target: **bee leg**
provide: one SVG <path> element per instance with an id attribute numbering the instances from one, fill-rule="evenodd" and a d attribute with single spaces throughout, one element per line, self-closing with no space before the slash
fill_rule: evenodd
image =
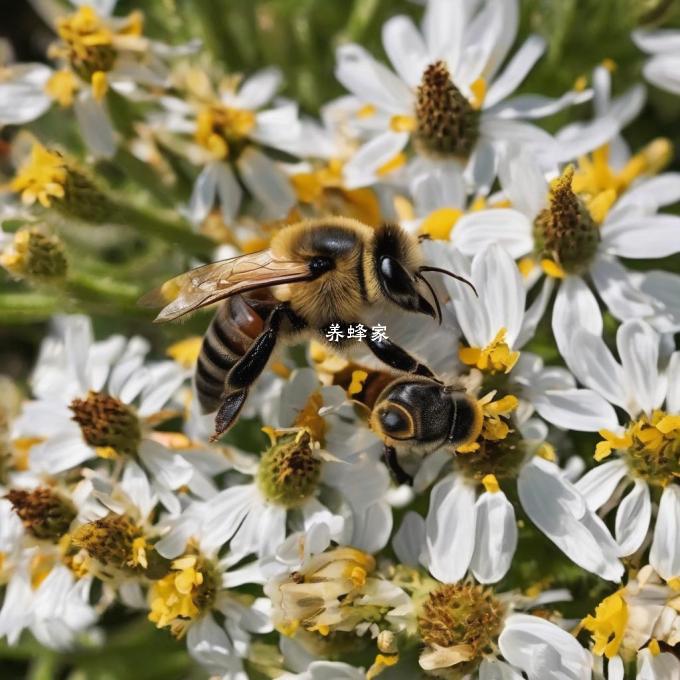
<path id="1" fill-rule="evenodd" d="M 379 360 L 397 370 L 418 375 L 434 378 L 433 374 L 428 367 L 420 363 L 416 359 L 403 349 L 386 338 L 374 340 L 370 336 L 366 336 L 366 344 L 371 351 Z"/>
<path id="2" fill-rule="evenodd" d="M 235 390 L 224 396 L 215 418 L 215 431 L 210 438 L 211 443 L 215 441 L 234 424 L 246 400 L 248 393 L 247 389 Z"/>
<path id="3" fill-rule="evenodd" d="M 399 485 L 407 484 L 411 486 L 413 485 L 413 477 L 404 471 L 398 460 L 396 448 L 385 445 L 383 453 L 383 460 L 391 474 L 394 481 Z"/>
<path id="4" fill-rule="evenodd" d="M 274 307 L 266 322 L 263 330 L 257 337 L 247 351 L 233 366 L 227 375 L 222 405 L 218 411 L 215 422 L 216 430 L 212 437 L 213 441 L 218 438 L 234 424 L 247 398 L 249 389 L 260 375 L 266 366 L 276 345 L 281 324 L 283 318 L 289 318 L 296 328 L 300 327 L 301 321 L 289 308 L 285 302 Z"/>

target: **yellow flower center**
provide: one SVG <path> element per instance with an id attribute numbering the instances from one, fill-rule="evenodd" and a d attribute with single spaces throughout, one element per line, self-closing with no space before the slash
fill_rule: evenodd
<path id="1" fill-rule="evenodd" d="M 503 604 L 495 597 L 492 590 L 479 585 L 460 583 L 439 586 L 432 591 L 422 606 L 418 619 L 418 630 L 425 647 L 419 659 L 422 668 L 436 675 L 438 671 L 455 667 L 456 677 L 462 677 L 474 672 L 484 656 L 494 651 L 501 629 L 505 611 Z"/>
<path id="2" fill-rule="evenodd" d="M 63 158 L 58 153 L 50 151 L 36 141 L 33 146 L 30 159 L 20 168 L 17 174 L 10 184 L 10 188 L 14 191 L 21 194 L 22 202 L 26 205 L 32 205 L 38 200 L 43 207 L 50 207 L 52 199 L 63 199 L 65 195 L 65 186 L 67 179 L 67 169 Z"/>
<path id="3" fill-rule="evenodd" d="M 0 255 L 0 265 L 4 267 L 14 276 L 18 278 L 28 278 L 40 281 L 57 281 L 65 276 L 67 271 L 67 262 L 63 244 L 57 236 L 46 233 L 39 227 L 22 229 L 17 232 L 10 247 Z"/>
<path id="4" fill-rule="evenodd" d="M 147 556 L 147 545 L 143 530 L 129 516 L 111 513 L 105 517 L 79 526 L 72 534 L 72 544 L 78 548 L 82 548 L 103 567 L 106 573 L 110 574 L 118 570 L 136 572 L 140 567 L 145 570 L 148 565 Z"/>
<path id="5" fill-rule="evenodd" d="M 621 645 L 628 621 L 628 605 L 620 593 L 616 593 L 607 597 L 596 607 L 595 616 L 589 615 L 582 620 L 581 625 L 587 630 L 591 632 L 594 644 L 593 651 L 596 655 L 602 656 L 603 654 L 608 658 L 614 657 L 618 652 Z"/>
<path id="6" fill-rule="evenodd" d="M 310 432 L 306 429 L 301 429 L 295 434 L 286 434 L 279 438 L 276 433 L 268 432 L 273 439 L 272 445 L 262 456 L 257 475 L 258 485 L 263 494 L 270 502 L 288 508 L 296 507 L 304 503 L 317 489 L 321 472 L 321 462 L 312 451 Z"/>
<path id="7" fill-rule="evenodd" d="M 499 373 L 497 372 L 509 373 L 516 363 L 520 355 L 518 351 L 513 352 L 505 340 L 507 332 L 506 328 L 501 328 L 491 342 L 485 348 L 473 347 L 462 347 L 459 351 L 459 357 L 462 362 L 469 366 L 474 366 L 480 370 L 490 373 Z"/>
<path id="8" fill-rule="evenodd" d="M 599 220 L 603 219 L 615 196 L 614 192 L 605 192 L 603 196 L 592 197 L 588 203 L 573 188 L 574 167 L 568 166 L 560 178 L 553 182 L 551 186 L 548 206 L 538 214 L 534 221 L 533 231 L 535 247 L 535 254 L 546 274 L 555 278 L 563 278 L 568 273 L 578 274 L 587 270 L 596 252 L 600 241 Z M 593 208 L 593 214 L 589 209 L 591 204 Z"/>
<path id="9" fill-rule="evenodd" d="M 632 156 L 622 169 L 616 170 L 610 166 L 609 161 L 610 148 L 608 144 L 598 148 L 588 156 L 580 157 L 578 167 L 574 174 L 573 185 L 574 191 L 595 200 L 602 193 L 613 192 L 615 197 L 621 195 L 637 178 L 656 174 L 669 164 L 673 156 L 673 147 L 671 141 L 665 138 L 657 138 L 644 147 L 641 151 Z"/>
<path id="10" fill-rule="evenodd" d="M 644 414 L 628 425 L 622 436 L 607 430 L 601 430 L 600 435 L 605 439 L 596 445 L 595 459 L 599 461 L 607 457 L 615 450 L 621 453 L 633 475 L 641 478 L 654 485 L 665 486 L 680 479 L 680 415 L 668 414 L 661 410 L 656 410 L 649 416 Z"/>
<path id="11" fill-rule="evenodd" d="M 173 635 L 178 638 L 184 635 L 191 621 L 213 606 L 220 585 L 219 574 L 212 564 L 200 556 L 188 555 L 172 561 L 170 573 L 153 583 L 150 592 L 150 611 L 148 618 L 160 628 L 170 627 Z"/>
<path id="12" fill-rule="evenodd" d="M 248 136 L 255 125 L 255 115 L 252 111 L 235 108 L 217 104 L 204 107 L 198 114 L 195 136 L 197 142 L 218 158 L 225 159 L 229 154 L 230 146 Z"/>

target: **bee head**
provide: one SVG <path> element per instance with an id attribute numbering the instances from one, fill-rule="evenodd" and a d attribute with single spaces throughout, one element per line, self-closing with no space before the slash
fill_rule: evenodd
<path id="1" fill-rule="evenodd" d="M 416 239 L 395 224 L 384 224 L 376 230 L 375 241 L 375 271 L 382 293 L 390 300 L 402 309 L 413 312 L 425 314 L 437 319 L 439 311 L 437 302 L 437 311 L 422 293 L 421 286 L 430 287 L 420 273 L 420 250 Z"/>

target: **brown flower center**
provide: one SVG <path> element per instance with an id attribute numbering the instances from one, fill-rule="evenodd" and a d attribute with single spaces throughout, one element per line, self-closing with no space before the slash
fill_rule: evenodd
<path id="1" fill-rule="evenodd" d="M 98 447 L 111 448 L 118 454 L 131 456 L 136 454 L 141 437 L 141 431 L 138 418 L 133 409 L 114 397 L 103 393 L 95 392 L 90 392 L 86 399 L 74 399 L 69 407 L 74 414 L 72 419 L 79 424 L 85 441 L 91 446 Z"/>
<path id="2" fill-rule="evenodd" d="M 415 143 L 425 155 L 468 158 L 478 138 L 479 130 L 479 114 L 452 81 L 449 71 L 444 62 L 439 61 L 427 67 L 417 91 Z"/>

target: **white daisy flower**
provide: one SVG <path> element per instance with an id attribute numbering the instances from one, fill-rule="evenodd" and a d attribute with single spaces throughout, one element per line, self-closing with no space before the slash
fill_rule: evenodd
<path id="1" fill-rule="evenodd" d="M 73 572 L 62 563 L 63 556 L 57 544 L 46 543 L 48 535 L 56 540 L 56 531 L 66 530 L 75 516 L 75 507 L 67 508 L 65 498 L 50 504 L 53 514 L 49 520 L 40 515 L 40 508 L 46 509 L 48 501 L 45 492 L 29 501 L 14 494 L 9 494 L 12 500 L 0 499 L 0 553 L 4 557 L 0 566 L 0 579 L 6 585 L 0 610 L 0 638 L 6 638 L 9 644 L 16 644 L 25 628 L 29 630 L 41 644 L 53 649 L 66 649 L 72 646 L 78 636 L 92 626 L 98 620 L 94 608 L 89 604 L 92 579 L 88 577 L 77 579 Z M 55 505 L 61 502 L 61 514 Z"/>
<path id="2" fill-rule="evenodd" d="M 415 488 L 421 489 L 437 477 L 442 468 L 450 462 L 454 467 L 432 488 L 426 520 L 411 512 L 395 536 L 393 545 L 398 554 L 402 546 L 420 544 L 422 535 L 424 549 L 418 558 L 438 580 L 447 583 L 458 582 L 470 570 L 480 583 L 494 583 L 500 580 L 510 568 L 518 538 L 515 510 L 502 488 L 516 480 L 519 498 L 524 510 L 536 527 L 573 561 L 584 569 L 612 581 L 619 581 L 624 570 L 617 557 L 617 547 L 605 525 L 595 513 L 587 508 L 585 501 L 566 475 L 552 460 L 554 451 L 543 443 L 548 427 L 536 420 L 530 420 L 517 431 L 509 428 L 507 417 L 518 401 L 511 397 L 484 404 L 485 421 L 480 437 L 472 446 L 459 448 L 455 456 L 442 452 L 431 455 L 415 477 Z M 458 518 L 453 524 L 450 517 Z"/>
<path id="3" fill-rule="evenodd" d="M 56 102 L 63 107 L 72 107 L 85 142 L 95 156 L 108 158 L 114 155 L 118 141 L 104 101 L 109 87 L 125 97 L 145 96 L 138 88 L 168 86 L 166 62 L 168 57 L 194 52 L 199 45 L 195 43 L 173 48 L 142 36 L 143 16 L 138 10 L 125 17 L 112 17 L 116 2 L 84 3 L 73 0 L 76 11 L 68 16 L 55 16 L 55 28 L 60 40 L 49 49 L 49 56 L 63 63 L 63 68 L 55 69 L 43 64 L 17 64 L 0 69 L 0 126 L 24 124 L 39 118 Z"/>
<path id="4" fill-rule="evenodd" d="M 575 485 L 584 497 L 589 509 L 604 514 L 616 508 L 615 534 L 620 556 L 630 555 L 641 549 L 652 523 L 652 497 L 660 497 L 648 562 L 666 580 L 680 576 L 680 488 L 677 484 L 680 466 L 680 352 L 674 352 L 666 369 L 660 364 L 661 338 L 645 321 L 633 320 L 622 323 L 617 333 L 618 362 L 600 337 L 585 329 L 576 330 L 566 358 L 576 377 L 584 384 L 627 413 L 627 422 L 612 428 L 603 421 L 600 433 L 605 439 L 597 445 L 595 457 L 599 462 L 616 452 L 615 458 L 592 469 Z M 618 500 L 630 485 L 630 492 L 617 503 L 607 503 L 614 497 Z"/>
<path id="5" fill-rule="evenodd" d="M 639 680 L 659 680 L 667 678 L 680 678 L 680 662 L 670 653 L 662 653 L 659 643 L 673 647 L 680 643 L 680 616 L 677 610 L 677 592 L 662 582 L 650 565 L 645 565 L 623 588 L 602 600 L 595 609 L 594 615 L 588 615 L 581 621 L 581 627 L 591 632 L 593 644 L 592 649 L 595 660 L 595 677 L 610 680 L 623 680 L 625 665 L 636 659 Z M 602 667 L 603 657 L 608 660 L 606 674 Z"/>
<path id="6" fill-rule="evenodd" d="M 215 89 L 204 71 L 193 69 L 175 74 L 179 87 L 187 91 L 184 97 L 167 96 L 160 100 L 165 112 L 150 115 L 150 122 L 162 139 L 174 134 L 193 136 L 192 142 L 167 140 L 202 168 L 195 181 L 187 212 L 192 223 L 201 224 L 216 203 L 220 205 L 224 221 L 230 225 L 239 213 L 243 196 L 241 182 L 264 209 L 264 218 L 273 219 L 285 217 L 295 203 L 295 193 L 286 173 L 260 149 L 266 147 L 285 150 L 299 138 L 301 130 L 296 103 L 286 100 L 277 102 L 270 108 L 263 108 L 271 103 L 281 83 L 282 76 L 278 69 L 271 67 L 257 72 L 242 82 L 237 78 L 225 78 Z"/>
<path id="7" fill-rule="evenodd" d="M 193 468 L 190 463 L 160 442 L 167 434 L 155 436 L 153 426 L 176 412 L 163 409 L 187 377 L 184 370 L 173 361 L 144 363 L 150 345 L 139 336 L 128 340 L 120 336 L 112 336 L 104 341 L 94 343 L 90 318 L 79 316 L 64 316 L 55 318 L 56 333 L 44 340 L 32 380 L 34 399 L 25 403 L 22 413 L 14 423 L 14 437 L 35 437 L 39 441 L 30 450 L 30 464 L 35 471 L 55 475 L 90 461 L 111 460 L 120 473 L 128 461 L 138 460 L 149 477 L 152 487 L 168 510 L 178 513 L 180 506 L 174 491 L 192 480 Z"/>
<path id="8" fill-rule="evenodd" d="M 640 49 L 652 57 L 643 66 L 643 74 L 648 81 L 658 87 L 674 94 L 680 94 L 680 29 L 661 29 L 655 30 L 639 29 L 632 32 L 632 39 Z"/>
<path id="9" fill-rule="evenodd" d="M 255 562 L 233 569 L 233 565 L 240 560 L 240 556 L 229 554 L 221 556 L 225 533 L 214 515 L 210 504 L 203 501 L 196 501 L 187 506 L 181 516 L 168 519 L 166 535 L 155 545 L 156 552 L 171 561 L 168 573 L 152 584 L 149 594 L 150 613 L 148 618 L 160 628 L 168 627 L 177 638 L 186 635 L 189 654 L 211 673 L 216 674 L 227 680 L 245 680 L 243 661 L 249 654 L 251 634 L 266 634 L 272 631 L 268 598 L 256 598 L 235 593 L 232 589 L 247 584 L 263 584 L 265 577 Z M 217 624 L 216 616 L 224 622 Z"/>
<path id="10" fill-rule="evenodd" d="M 443 281 L 451 301 L 446 306 L 453 309 L 467 347 L 456 347 L 457 338 L 446 329 L 427 336 L 429 343 L 436 336 L 438 345 L 448 347 L 450 355 L 459 355 L 459 370 L 466 366 L 478 369 L 493 382 L 493 387 L 516 396 L 521 400 L 515 415 L 519 423 L 525 422 L 535 411 L 551 424 L 568 429 L 587 427 L 593 432 L 601 427 L 604 419 L 612 425 L 616 423 L 616 415 L 610 404 L 597 393 L 587 389 L 577 389 L 574 378 L 567 370 L 557 367 L 545 367 L 539 356 L 521 350 L 532 337 L 548 303 L 553 287 L 552 279 L 545 280 L 539 293 L 528 308 L 526 285 L 512 257 L 499 244 L 488 245 L 470 260 L 455 249 L 438 242 L 425 242 L 423 246 L 430 260 L 438 266 L 457 273 L 474 283 L 477 295 L 466 284 L 447 278 Z M 584 416 L 589 413 L 595 417 L 587 424 Z M 572 413 L 578 413 L 578 419 L 571 418 Z"/>
<path id="11" fill-rule="evenodd" d="M 550 134 L 525 121 L 544 117 L 591 96 L 590 92 L 569 92 L 556 100 L 532 94 L 508 99 L 544 52 L 546 42 L 532 34 L 501 71 L 502 66 L 515 39 L 518 25 L 518 5 L 516 1 L 473 3 L 432 0 L 426 6 L 421 33 L 408 16 L 396 16 L 383 26 L 383 44 L 396 74 L 374 59 L 358 44 L 340 46 L 337 52 L 336 78 L 365 105 L 359 114 L 369 139 L 344 168 L 348 186 L 374 181 L 379 170 L 397 157 L 411 141 L 419 155 L 432 158 L 431 164 L 446 164 L 452 173 L 465 173 L 467 187 L 487 193 L 495 176 L 497 154 L 504 144 L 514 142 L 539 147 L 548 157 L 558 153 L 559 148 Z"/>
<path id="12" fill-rule="evenodd" d="M 399 564 L 393 581 L 402 587 L 419 603 L 415 631 L 423 647 L 419 657 L 419 666 L 430 675 L 441 677 L 461 677 L 483 680 L 527 677 L 531 680 L 543 680 L 547 678 L 561 678 L 565 680 L 588 680 L 591 676 L 591 656 L 571 635 L 557 625 L 541 617 L 517 612 L 553 602 L 571 599 L 569 593 L 563 590 L 547 591 L 532 599 L 512 592 L 496 593 L 492 588 L 478 585 L 471 580 L 453 584 L 431 579 L 415 569 Z M 412 567 L 416 566 L 419 554 L 425 545 L 425 534 L 421 532 L 408 543 L 394 546 L 398 557 Z"/>
<path id="13" fill-rule="evenodd" d="M 289 523 L 307 531 L 318 524 L 327 525 L 332 540 L 347 542 L 367 550 L 378 550 L 386 544 L 392 527 L 391 509 L 386 496 L 389 488 L 388 472 L 378 459 L 378 441 L 358 420 L 343 390 L 337 386 L 323 387 L 312 369 L 302 369 L 295 372 L 281 392 L 277 425 L 280 429 L 266 428 L 272 443 L 259 459 L 242 456 L 248 462 L 238 470 L 250 478 L 249 483 L 231 485 L 210 500 L 211 514 L 224 530 L 224 542 L 230 540 L 230 551 L 240 555 L 254 554 L 269 558 L 285 540 Z"/>
<path id="14" fill-rule="evenodd" d="M 550 188 L 532 155 L 520 152 L 503 170 L 507 178 L 504 186 L 514 207 L 469 213 L 459 220 L 451 236 L 452 243 L 464 254 L 473 255 L 492 243 L 501 243 L 514 258 L 528 258 L 520 262 L 521 269 L 531 270 L 534 258 L 538 259 L 545 273 L 560 281 L 552 316 L 553 331 L 560 351 L 564 355 L 571 333 L 578 328 L 588 328 L 599 334 L 602 328 L 598 304 L 586 281 L 590 281 L 612 314 L 618 319 L 639 318 L 658 319 L 667 329 L 678 317 L 677 302 L 667 304 L 661 293 L 657 299 L 644 292 L 638 277 L 621 263 L 618 258 L 662 258 L 680 251 L 680 216 L 658 213 L 658 208 L 680 200 L 680 182 L 676 173 L 668 173 L 640 181 L 617 200 L 617 192 L 612 187 L 591 195 L 582 185 L 582 177 L 570 167 Z M 664 281 L 660 287 L 668 289 L 669 285 Z"/>

